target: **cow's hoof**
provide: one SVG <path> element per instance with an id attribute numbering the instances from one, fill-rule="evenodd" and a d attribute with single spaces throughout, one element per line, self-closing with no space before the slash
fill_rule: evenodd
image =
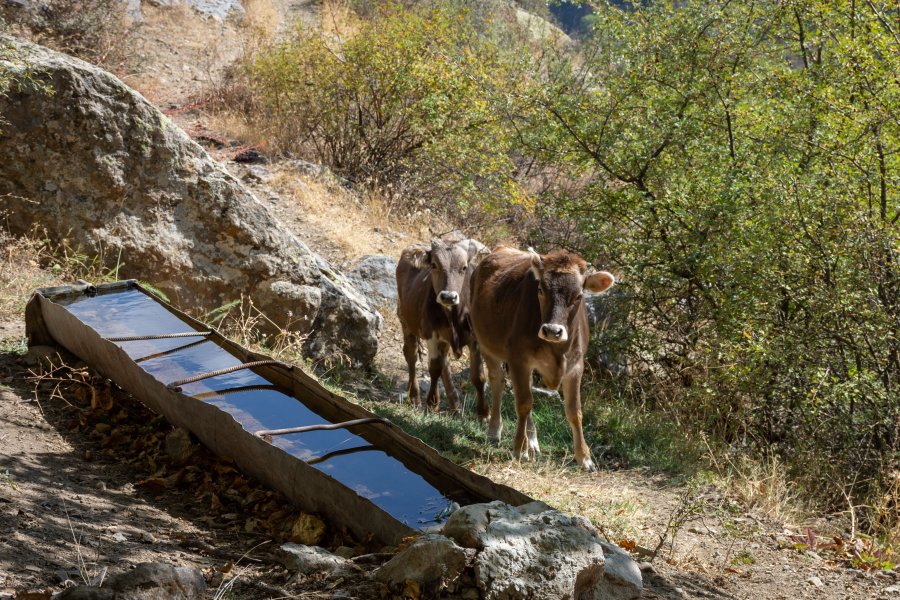
<path id="1" fill-rule="evenodd" d="M 596 472 L 597 468 L 596 466 L 590 457 L 587 457 L 581 464 L 582 469 L 586 472 Z"/>
<path id="2" fill-rule="evenodd" d="M 535 457 L 541 453 L 541 452 L 537 438 L 533 439 L 529 439 L 529 452 L 535 455 Z"/>
<path id="3" fill-rule="evenodd" d="M 495 435 L 489 433 L 487 437 L 488 444 L 494 447 L 499 447 L 500 443 L 500 436 L 499 434 Z"/>

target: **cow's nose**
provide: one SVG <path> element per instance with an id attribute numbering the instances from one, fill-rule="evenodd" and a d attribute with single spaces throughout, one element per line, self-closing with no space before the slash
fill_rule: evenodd
<path id="1" fill-rule="evenodd" d="M 442 304 L 449 306 L 455 306 L 459 304 L 459 295 L 457 292 L 447 291 L 442 291 L 439 296 L 439 299 Z"/>
<path id="2" fill-rule="evenodd" d="M 555 342 L 561 342 L 566 340 L 567 336 L 565 326 L 550 323 L 542 324 L 540 337 L 548 341 Z"/>

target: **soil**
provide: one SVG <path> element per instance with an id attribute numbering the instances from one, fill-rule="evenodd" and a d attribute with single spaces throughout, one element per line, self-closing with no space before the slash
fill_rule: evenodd
<path id="1" fill-rule="evenodd" d="M 276 497 L 266 510 L 285 513 L 264 527 L 247 527 L 248 520 L 259 517 L 259 506 L 241 504 L 215 486 L 232 485 L 215 478 L 209 497 L 185 480 L 162 487 L 147 484 L 163 464 L 166 476 L 182 473 L 191 465 L 216 474 L 228 466 L 199 450 L 185 467 L 167 459 L 161 442 L 151 448 L 112 438 L 116 427 L 134 436 L 166 438 L 172 427 L 150 415 L 127 394 L 91 377 L 81 387 L 105 389 L 110 405 L 91 408 L 72 386 L 59 389 L 34 378 L 39 361 L 23 352 L 24 325 L 21 310 L 28 294 L 9 284 L 12 274 L 0 271 L 0 291 L 19 308 L 17 312 L 0 312 L 0 599 L 13 597 L 17 591 L 61 590 L 66 580 L 78 582 L 152 560 L 202 569 L 210 584 L 209 598 L 236 572 L 238 576 L 231 593 L 240 598 L 280 597 L 355 598 L 385 597 L 362 576 L 334 580 L 323 576 L 292 581 L 269 550 L 288 535 L 283 526 L 294 513 Z M 534 466 L 509 461 L 484 465 L 484 474 L 571 512 L 608 505 L 612 530 L 633 532 L 630 538 L 612 540 L 633 548 L 644 574 L 645 598 L 696 598 L 785 599 L 803 598 L 900 599 L 900 574 L 897 570 L 872 572 L 853 568 L 830 552 L 803 550 L 796 537 L 803 529 L 775 521 L 740 504 L 715 487 L 702 491 L 706 502 L 671 531 L 671 518 L 685 509 L 685 487 L 664 477 L 639 471 L 609 469 L 588 475 L 560 465 L 549 473 L 536 473 Z M 443 229 L 445 224 L 392 221 L 325 177 L 298 174 L 294 163 L 267 164 L 262 171 L 231 162 L 230 144 L 213 151 L 301 239 L 336 265 L 348 267 L 365 254 L 398 255 L 404 245 Z M 223 71 L 241 48 L 234 23 L 208 20 L 180 9 L 151 8 L 146 25 L 136 30 L 134 45 L 143 49 L 144 70 L 130 81 L 162 108 L 186 107 L 204 91 L 204 82 Z M 399 329 L 391 304 L 379 307 L 385 319 L 376 366 L 390 382 L 380 395 L 389 400 L 401 394 L 406 380 Z M 185 129 L 208 131 L 209 117 L 198 110 L 178 110 L 172 116 Z M 357 555 L 376 551 L 340 534 L 340 524 L 330 523 L 326 547 L 349 545 Z M 220 39 L 215 53 L 174 33 L 173 24 Z M 279 15 L 313 16 L 313 3 L 280 0 Z M 652 563 L 643 555 L 668 531 L 667 542 Z M 53 277 L 31 265 L 35 286 L 51 283 Z"/>

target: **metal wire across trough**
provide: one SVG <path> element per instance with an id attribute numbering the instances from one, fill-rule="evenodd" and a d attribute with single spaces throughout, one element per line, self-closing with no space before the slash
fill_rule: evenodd
<path id="1" fill-rule="evenodd" d="M 215 453 L 233 458 L 240 469 L 285 494 L 303 510 L 318 513 L 363 538 L 370 535 L 385 544 L 394 544 L 414 531 L 439 523 L 457 506 L 498 499 L 516 506 L 531 501 L 528 496 L 460 467 L 388 421 L 332 393 L 300 369 L 247 350 L 153 296 L 133 280 L 101 285 L 77 285 L 37 290 L 26 308 L 26 328 L 30 345 L 58 345 L 64 347 L 172 422 L 191 431 Z"/>

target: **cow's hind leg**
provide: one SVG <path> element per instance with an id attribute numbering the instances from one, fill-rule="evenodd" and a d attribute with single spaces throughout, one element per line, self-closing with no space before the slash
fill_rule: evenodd
<path id="1" fill-rule="evenodd" d="M 404 334 L 403 352 L 408 366 L 408 376 L 407 397 L 411 403 L 421 404 L 420 391 L 416 371 L 418 341 L 415 335 L 408 334 Z"/>
<path id="2" fill-rule="evenodd" d="M 531 389 L 531 368 L 520 366 L 510 365 L 510 376 L 514 393 L 517 418 L 516 432 L 513 443 L 513 452 L 516 458 L 528 458 L 531 452 L 537 453 L 537 435 L 532 416 L 533 400 Z M 531 440 L 535 441 L 534 445 L 530 444 Z"/>
<path id="3" fill-rule="evenodd" d="M 487 437 L 490 444 L 499 445 L 503 428 L 502 416 L 501 412 L 503 391 L 505 386 L 504 377 L 504 372 L 501 363 L 495 359 L 483 354 L 484 361 L 488 371 L 492 400 L 490 410 L 488 432 Z"/>
<path id="4" fill-rule="evenodd" d="M 591 457 L 589 448 L 585 440 L 582 427 L 582 415 L 580 393 L 582 371 L 580 367 L 564 377 L 562 384 L 566 417 L 571 425 L 576 462 L 585 470 L 590 472 L 596 469 Z"/>

